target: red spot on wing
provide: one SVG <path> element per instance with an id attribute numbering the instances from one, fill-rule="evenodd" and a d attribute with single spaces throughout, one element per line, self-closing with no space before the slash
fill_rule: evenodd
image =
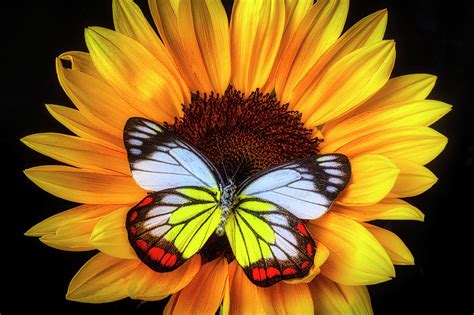
<path id="1" fill-rule="evenodd" d="M 302 223 L 298 223 L 297 226 L 298 231 L 302 234 L 307 237 L 309 236 L 308 233 L 306 229 Z"/>
<path id="2" fill-rule="evenodd" d="M 268 278 L 272 278 L 281 274 L 280 270 L 274 267 L 270 267 L 266 269 L 267 276 Z"/>
<path id="3" fill-rule="evenodd" d="M 293 268 L 287 267 L 289 268 L 284 269 L 283 274 L 284 275 L 292 275 L 297 273 L 297 271 Z"/>
<path id="4" fill-rule="evenodd" d="M 135 212 L 132 212 L 129 218 L 129 219 L 132 223 L 137 217 L 138 216 L 138 212 L 137 211 L 133 211 Z"/>
<path id="5" fill-rule="evenodd" d="M 166 253 L 162 259 L 160 263 L 160 264 L 164 266 L 168 261 L 170 259 L 171 255 L 170 253 Z"/>
<path id="6" fill-rule="evenodd" d="M 261 281 L 266 280 L 267 276 L 266 275 L 266 270 L 264 268 L 260 268 L 259 271 L 260 275 L 260 279 Z"/>
<path id="7" fill-rule="evenodd" d="M 164 250 L 158 247 L 152 247 L 148 252 L 148 254 L 152 260 L 158 261 L 159 260 L 162 258 L 165 252 Z"/>
<path id="8" fill-rule="evenodd" d="M 313 247 L 311 243 L 307 243 L 306 248 L 307 252 L 310 257 L 313 255 Z"/>
<path id="9" fill-rule="evenodd" d="M 135 241 L 136 246 L 142 250 L 145 251 L 147 250 L 148 246 L 147 242 L 143 240 L 139 239 Z"/>
<path id="10" fill-rule="evenodd" d="M 132 235 L 136 235 L 137 231 L 135 226 L 131 226 L 129 230 L 130 230 L 130 232 Z"/>
<path id="11" fill-rule="evenodd" d="M 253 268 L 252 272 L 252 276 L 254 280 L 260 281 L 260 277 L 259 268 L 255 267 L 257 268 Z"/>
<path id="12" fill-rule="evenodd" d="M 177 260 L 177 256 L 175 255 L 171 255 L 171 256 L 166 264 L 167 267 L 171 267 L 174 266 Z"/>
<path id="13" fill-rule="evenodd" d="M 138 207 L 142 207 L 147 205 L 151 203 L 154 199 L 152 198 L 154 197 L 148 196 L 146 198 L 141 201 L 138 205 Z"/>
<path id="14" fill-rule="evenodd" d="M 304 269 L 307 267 L 308 267 L 309 263 L 308 261 L 304 261 L 301 265 L 301 268 Z"/>

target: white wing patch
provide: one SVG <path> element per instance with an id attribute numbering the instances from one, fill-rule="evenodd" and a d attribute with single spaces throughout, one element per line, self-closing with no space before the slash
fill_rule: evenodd
<path id="1" fill-rule="evenodd" d="M 182 141 L 172 133 L 167 131 L 160 126 L 150 121 L 139 118 L 131 118 L 126 124 L 124 132 L 124 141 L 128 154 L 132 175 L 136 182 L 143 188 L 150 191 L 157 191 L 184 186 L 203 186 L 217 189 L 219 187 L 216 179 L 217 173 L 209 162 L 198 151 Z"/>
<path id="2" fill-rule="evenodd" d="M 253 196 L 276 204 L 287 210 L 300 219 L 316 219 L 325 213 L 330 207 L 338 195 L 346 186 L 350 178 L 350 164 L 348 159 L 344 155 L 338 154 L 330 154 L 306 159 L 279 166 L 257 174 L 242 188 L 240 194 L 248 196 Z"/>

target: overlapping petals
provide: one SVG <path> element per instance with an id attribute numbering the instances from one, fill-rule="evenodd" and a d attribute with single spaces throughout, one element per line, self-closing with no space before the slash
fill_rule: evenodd
<path id="1" fill-rule="evenodd" d="M 348 0 L 281 0 L 235 1 L 230 21 L 220 0 L 148 0 L 159 35 L 155 33 L 138 6 L 131 0 L 113 0 L 114 31 L 96 27 L 86 28 L 85 37 L 89 53 L 73 51 L 60 55 L 55 61 L 59 82 L 77 109 L 58 105 L 47 105 L 48 112 L 76 136 L 53 133 L 33 134 L 21 140 L 33 150 L 66 164 L 34 167 L 24 172 L 39 187 L 58 197 L 83 204 L 42 221 L 25 233 L 52 247 L 72 251 L 100 250 L 79 271 L 69 285 L 67 299 L 91 303 L 112 302 L 126 297 L 152 301 L 171 297 L 165 309 L 165 314 L 200 313 L 246 314 L 269 313 L 286 314 L 373 313 L 366 286 L 392 279 L 395 275 L 394 265 L 414 265 L 414 257 L 400 238 L 393 233 L 369 223 L 375 220 L 424 220 L 424 213 L 400 198 L 416 196 L 429 189 L 438 180 L 426 165 L 446 147 L 447 139 L 431 126 L 451 110 L 451 105 L 427 98 L 434 86 L 437 77 L 426 74 L 414 74 L 390 78 L 395 59 L 395 42 L 383 39 L 387 22 L 387 10 L 378 11 L 361 20 L 341 35 L 349 8 Z M 236 262 L 219 257 L 209 261 L 197 254 L 174 272 L 155 273 L 140 261 L 129 244 L 124 222 L 128 209 L 147 194 L 131 177 L 122 138 L 124 124 L 130 117 L 141 116 L 160 122 L 170 122 L 181 115 L 182 105 L 189 103 L 192 92 L 223 94 L 229 84 L 246 95 L 257 89 L 275 93 L 278 100 L 301 113 L 303 124 L 324 140 L 320 145 L 321 153 L 343 153 L 349 157 L 352 169 L 351 181 L 326 215 L 306 225 L 317 243 L 315 262 L 306 278 L 283 281 L 267 288 L 257 287 L 250 282 Z"/>

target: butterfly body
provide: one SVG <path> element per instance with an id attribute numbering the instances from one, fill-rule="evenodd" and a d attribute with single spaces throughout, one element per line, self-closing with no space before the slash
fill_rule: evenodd
<path id="1" fill-rule="evenodd" d="M 350 164 L 345 156 L 338 154 L 315 156 L 277 166 L 253 175 L 242 183 L 234 183 L 232 178 L 223 178 L 209 160 L 184 140 L 155 123 L 144 119 L 132 118 L 127 122 L 124 132 L 124 138 L 133 177 L 140 186 L 151 193 L 128 212 L 126 226 L 130 243 L 140 259 L 154 271 L 165 272 L 174 270 L 200 251 L 214 234 L 217 238 L 226 237 L 236 260 L 253 283 L 259 286 L 269 286 L 281 280 L 304 277 L 313 265 L 316 248 L 315 242 L 305 227 L 305 220 L 318 218 L 327 211 L 339 192 L 343 190 L 350 178 Z"/>

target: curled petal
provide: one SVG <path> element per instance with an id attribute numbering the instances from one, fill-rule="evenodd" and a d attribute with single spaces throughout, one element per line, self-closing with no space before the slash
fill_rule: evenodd
<path id="1" fill-rule="evenodd" d="M 315 307 L 315 314 L 321 314 L 321 315 L 338 313 L 339 314 L 373 314 L 369 292 L 365 286 L 347 286 L 334 282 L 323 276 L 318 276 L 310 285 L 311 292 Z"/>
<path id="2" fill-rule="evenodd" d="M 374 236 L 365 228 L 360 223 L 333 212 L 329 212 L 324 216 L 316 220 L 311 221 L 308 227 L 312 235 L 329 249 L 330 254 L 327 260 L 321 268 L 321 274 L 330 279 L 344 285 L 365 285 L 379 283 L 389 280 L 395 276 L 395 271 L 390 259 L 384 249 Z"/>
<path id="3" fill-rule="evenodd" d="M 69 300 L 90 303 L 105 303 L 119 300 L 127 297 L 127 289 L 131 275 L 141 262 L 138 260 L 125 260 L 108 256 L 101 252 L 90 259 L 78 272 L 71 281 L 69 285 L 66 297 Z"/>
<path id="4" fill-rule="evenodd" d="M 126 206 L 112 212 L 100 220 L 93 230 L 90 236 L 90 244 L 104 253 L 117 258 L 128 259 L 137 259 L 136 255 L 129 243 L 128 236 L 125 226 L 126 219 L 126 215 L 131 206 Z"/>
<path id="5" fill-rule="evenodd" d="M 123 128 L 128 118 L 143 115 L 140 111 L 136 110 L 121 98 L 112 87 L 107 84 L 98 73 L 92 74 L 82 67 L 78 66 L 83 64 L 85 59 L 92 64 L 89 54 L 83 53 L 82 58 L 78 61 L 77 52 L 68 52 L 59 56 L 56 60 L 56 69 L 59 81 L 62 87 L 68 96 L 74 103 L 86 120 L 90 121 L 92 126 L 101 130 L 101 131 L 120 139 L 122 138 Z M 65 60 L 71 63 L 70 68 L 65 64 Z"/>
<path id="6" fill-rule="evenodd" d="M 58 197 L 75 202 L 93 204 L 127 204 L 137 202 L 145 196 L 146 192 L 139 187 L 130 176 L 122 176 L 98 174 L 92 171 L 63 166 L 40 166 L 28 169 L 24 171 L 26 176 L 42 189 Z"/>
<path id="7" fill-rule="evenodd" d="M 398 177 L 399 170 L 393 162 L 387 158 L 381 155 L 362 155 L 351 159 L 351 179 L 348 185 L 336 201 L 340 204 L 351 205 L 368 205 L 377 203 L 385 197 L 392 189 Z"/>

